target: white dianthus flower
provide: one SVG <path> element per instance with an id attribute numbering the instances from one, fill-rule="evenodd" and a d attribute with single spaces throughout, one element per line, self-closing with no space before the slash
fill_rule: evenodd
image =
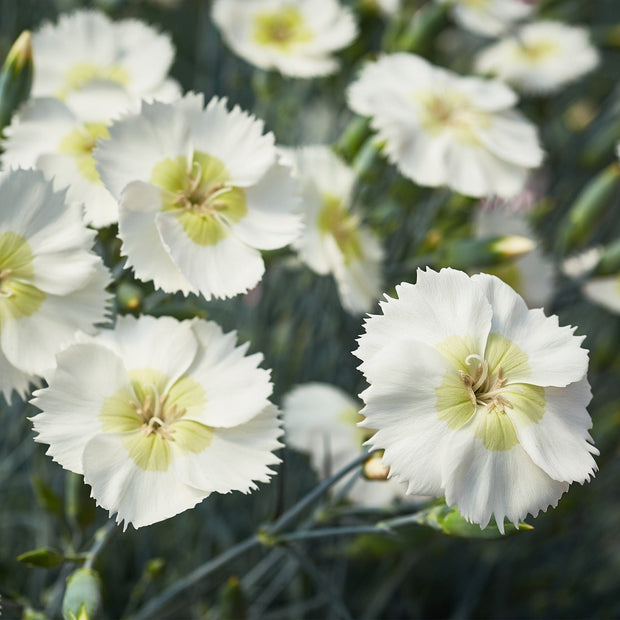
<path id="1" fill-rule="evenodd" d="M 66 203 L 64 192 L 55 192 L 41 172 L 32 170 L 0 172 L 0 390 L 7 400 L 13 389 L 23 397 L 30 382 L 55 366 L 55 354 L 75 340 L 78 331 L 94 333 L 96 324 L 107 320 L 109 295 L 104 291 L 111 279 L 100 258 L 91 251 L 95 232 L 85 229 L 78 207 Z"/>
<path id="2" fill-rule="evenodd" d="M 122 251 L 139 279 L 153 280 L 155 286 L 169 292 L 200 293 L 208 299 L 229 297 L 246 291 L 258 283 L 264 272 L 264 264 L 259 251 L 280 248 L 294 240 L 299 233 L 300 217 L 295 211 L 298 205 L 297 185 L 288 168 L 279 164 L 272 133 L 263 134 L 263 123 L 236 107 L 228 112 L 225 100 L 213 98 L 205 110 L 202 95 L 189 94 L 173 104 L 143 103 L 140 113 L 126 116 L 109 127 L 110 138 L 101 142 L 93 153 L 104 184 L 119 201 L 119 236 L 122 241 Z"/>
<path id="3" fill-rule="evenodd" d="M 533 11 L 533 5 L 523 0 L 438 0 L 439 2 L 451 4 L 453 17 L 463 27 L 478 34 L 486 36 L 496 36 L 501 34 L 517 22 L 529 16 Z"/>
<path id="4" fill-rule="evenodd" d="M 303 232 L 294 244 L 302 261 L 318 274 L 332 274 L 335 279 L 342 305 L 351 314 L 360 314 L 370 310 L 382 293 L 380 269 L 383 251 L 377 236 L 360 222 L 359 216 L 351 208 L 355 177 L 353 170 L 348 166 L 326 146 L 310 146 L 294 150 L 288 150 L 285 154 L 285 161 L 291 160 L 294 170 L 300 181 L 305 226 Z"/>
<path id="5" fill-rule="evenodd" d="M 341 6 L 338 0 L 216 0 L 213 9 L 213 19 L 233 51 L 250 63 L 264 69 L 275 69 L 284 75 L 303 78 L 331 74 L 338 70 L 339 63 L 331 54 L 351 44 L 357 34 L 357 26 L 351 10 Z"/>
<path id="6" fill-rule="evenodd" d="M 57 24 L 47 23 L 33 33 L 32 42 L 35 73 L 32 88 L 32 97 L 53 97 L 64 99 L 94 81 L 110 81 L 122 86 L 135 98 L 169 98 L 179 91 L 178 87 L 167 75 L 174 58 L 174 49 L 169 37 L 157 31 L 137 19 L 127 19 L 113 22 L 101 12 L 89 10 L 80 10 L 71 14 L 61 16 Z M 91 100 L 96 103 L 96 97 Z"/>
<path id="7" fill-rule="evenodd" d="M 363 426 L 378 430 L 368 442 L 374 448 L 385 449 L 383 462 L 397 478 L 409 484 L 407 492 L 446 497 L 447 505 L 455 505 L 465 518 L 485 528 L 493 515 L 502 533 L 505 516 L 516 525 L 522 518 L 556 504 L 571 482 L 587 482 L 597 469 L 592 454 L 598 454 L 588 431 L 592 423 L 586 407 L 592 397 L 587 379 L 588 352 L 580 346 L 583 338 L 574 336 L 572 328 L 559 326 L 557 316 L 546 317 L 541 310 L 529 310 L 519 295 L 497 278 L 482 273 L 471 277 L 451 269 L 419 271 L 416 285 L 404 283 L 396 287 L 398 298 L 388 298 L 382 305 L 383 314 L 368 318 L 355 355 L 363 361 L 360 367 L 370 385 L 361 395 L 365 402 Z"/>
<path id="8" fill-rule="evenodd" d="M 359 415 L 360 403 L 352 398 L 341 389 L 326 383 L 308 383 L 298 385 L 284 397 L 282 408 L 287 444 L 300 452 L 308 454 L 312 465 L 323 479 L 343 468 L 361 454 L 362 444 L 369 433 L 355 425 L 363 418 Z M 384 506 L 396 500 L 405 498 L 405 486 L 392 478 L 385 480 L 371 480 L 360 476 L 348 489 L 347 498 L 358 504 L 369 506 Z"/>
<path id="9" fill-rule="evenodd" d="M 530 170 L 541 165 L 544 154 L 540 146 L 536 127 L 514 108 L 517 98 L 514 92 L 500 82 L 472 77 L 464 77 L 434 66 L 415 54 L 399 53 L 385 56 L 363 68 L 357 80 L 349 87 L 348 96 L 349 105 L 357 113 L 371 117 L 371 125 L 385 144 L 384 151 L 403 174 L 419 184 L 433 187 L 446 185 L 463 194 L 476 197 L 498 195 L 505 198 L 514 196 L 524 187 Z"/>
<path id="10" fill-rule="evenodd" d="M 5 131 L 7 138 L 4 143 L 4 152 L 0 158 L 4 167 L 35 167 L 43 171 L 47 177 L 53 180 L 55 188 L 67 188 L 67 200 L 83 205 L 86 223 L 98 228 L 118 221 L 118 202 L 103 185 L 96 169 L 92 153 L 99 139 L 108 137 L 108 127 L 112 117 L 130 109 L 133 103 L 124 89 L 105 83 L 97 82 L 85 87 L 81 94 L 87 93 L 99 102 L 100 117 L 96 117 L 91 105 L 82 109 L 82 100 L 75 106 L 70 106 L 60 100 L 49 97 L 35 98 L 26 103 L 13 118 L 11 125 Z M 72 110 L 76 107 L 84 113 L 78 115 Z M 83 120 L 87 115 L 91 120 Z"/>
<path id="11" fill-rule="evenodd" d="M 272 452 L 282 446 L 278 440 L 281 432 L 277 409 L 268 400 L 272 390 L 268 371 L 258 368 L 262 355 L 245 356 L 247 345 L 235 346 L 235 333 L 224 334 L 216 323 L 198 320 L 180 322 L 169 317 L 120 317 L 116 328 L 68 348 L 59 355 L 57 369 L 48 378 L 48 387 L 36 392 L 32 402 L 43 412 L 33 418 L 36 441 L 50 445 L 46 453 L 68 470 L 84 475 L 98 504 L 117 515 L 117 522 L 131 523 L 137 528 L 164 520 L 196 505 L 211 493 L 248 492 L 256 488 L 255 481 L 267 482 L 274 472 L 268 467 L 280 461 Z"/>
<path id="12" fill-rule="evenodd" d="M 483 50 L 476 58 L 476 67 L 479 72 L 492 74 L 525 93 L 539 94 L 550 93 L 579 78 L 596 67 L 599 61 L 598 51 L 589 42 L 588 31 L 584 28 L 566 25 L 559 22 L 541 21 L 522 26 L 513 34 Z"/>

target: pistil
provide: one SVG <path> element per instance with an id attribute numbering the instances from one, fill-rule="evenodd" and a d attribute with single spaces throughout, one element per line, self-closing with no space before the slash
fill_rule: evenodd
<path id="1" fill-rule="evenodd" d="M 488 362 L 478 355 L 474 354 L 465 358 L 468 365 L 474 361 L 478 363 L 473 376 L 463 371 L 458 371 L 461 379 L 468 393 L 469 398 L 474 406 L 485 406 L 490 411 L 495 410 L 501 413 L 505 413 L 505 410 L 513 408 L 511 403 L 502 395 L 507 382 L 503 375 L 503 369 L 499 367 L 496 374 L 491 374 L 489 368 Z"/>
<path id="2" fill-rule="evenodd" d="M 186 409 L 175 404 L 171 405 L 167 405 L 168 393 L 160 394 L 156 386 L 152 384 L 149 384 L 144 387 L 150 388 L 152 392 L 145 396 L 142 402 L 136 401 L 131 401 L 130 404 L 142 422 L 142 431 L 145 437 L 155 433 L 167 440 L 174 441 L 174 430 L 171 426 L 173 422 L 179 418 L 185 413 Z"/>

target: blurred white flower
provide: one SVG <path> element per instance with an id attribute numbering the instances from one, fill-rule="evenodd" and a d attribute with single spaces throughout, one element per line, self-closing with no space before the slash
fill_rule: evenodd
<path id="1" fill-rule="evenodd" d="M 533 12 L 534 6 L 525 0 L 438 0 L 438 2 L 452 4 L 452 17 L 463 27 L 478 34 L 486 36 L 496 36 L 501 34 L 517 22 L 529 16 Z"/>
<path id="2" fill-rule="evenodd" d="M 332 57 L 333 53 L 349 45 L 357 36 L 357 26 L 351 9 L 340 6 L 339 0 L 215 0 L 212 12 L 213 19 L 231 49 L 248 62 L 262 69 L 275 69 L 284 75 L 302 78 L 331 74 L 338 70 L 339 62 Z"/>
<path id="3" fill-rule="evenodd" d="M 305 226 L 302 234 L 293 244 L 303 262 L 320 275 L 334 275 L 342 305 L 351 314 L 360 314 L 370 310 L 382 293 L 381 276 L 380 270 L 383 251 L 377 236 L 360 222 L 360 218 L 351 208 L 355 178 L 353 170 L 348 166 L 326 146 L 311 146 L 285 152 L 283 161 L 290 162 L 300 182 Z"/>
<path id="4" fill-rule="evenodd" d="M 396 164 L 402 173 L 419 184 L 433 187 L 446 185 L 463 194 L 478 197 L 496 194 L 502 197 L 513 197 L 524 187 L 530 170 L 540 166 L 544 155 L 540 145 L 536 127 L 514 108 L 517 98 L 514 92 L 500 82 L 472 77 L 464 77 L 434 66 L 417 55 L 399 53 L 385 56 L 366 65 L 348 91 L 349 106 L 357 113 L 371 117 L 371 124 L 385 144 L 385 150 L 390 161 Z"/>
<path id="5" fill-rule="evenodd" d="M 504 39 L 486 48 L 476 57 L 476 71 L 495 75 L 524 93 L 541 94 L 554 92 L 592 70 L 598 65 L 599 57 L 597 50 L 590 44 L 588 32 L 585 28 L 549 21 L 541 21 L 522 26 L 515 32 Z"/>
<path id="6" fill-rule="evenodd" d="M 96 169 L 92 153 L 98 139 L 108 137 L 107 127 L 111 118 L 130 109 L 133 103 L 124 89 L 107 83 L 93 82 L 83 90 L 99 101 L 101 117 L 95 118 L 93 109 L 85 110 L 83 115 L 77 115 L 62 101 L 48 97 L 31 99 L 14 117 L 11 124 L 5 131 L 7 138 L 3 144 L 4 152 L 0 159 L 4 167 L 36 167 L 43 171 L 47 177 L 53 180 L 55 189 L 67 188 L 67 200 L 83 205 L 86 223 L 99 228 L 118 221 L 118 202 L 103 185 Z M 88 115 L 94 120 L 86 122 L 80 119 Z M 76 107 L 83 105 L 81 99 Z"/>
<path id="7" fill-rule="evenodd" d="M 161 521 L 196 505 L 211 493 L 248 492 L 256 488 L 255 481 L 267 482 L 274 472 L 268 467 L 280 461 L 272 452 L 281 446 L 278 440 L 281 432 L 277 409 L 268 400 L 272 390 L 268 371 L 258 368 L 262 355 L 245 356 L 248 345 L 235 346 L 236 333 L 224 334 L 216 323 L 198 320 L 180 322 L 169 317 L 120 317 L 115 330 L 107 330 L 99 336 L 71 346 L 58 356 L 58 367 L 48 378 L 48 387 L 36 392 L 32 402 L 43 412 L 33 418 L 37 442 L 49 444 L 48 454 L 66 469 L 83 475 L 99 505 L 117 515 L 117 522 L 132 523 L 136 528 Z"/>
<path id="8" fill-rule="evenodd" d="M 572 279 L 581 279 L 581 289 L 585 297 L 596 304 L 615 314 L 620 314 L 620 274 L 601 276 L 589 276 L 590 272 L 594 269 L 602 255 L 603 247 L 593 247 L 563 261 L 562 266 L 563 273 Z"/>
<path id="9" fill-rule="evenodd" d="M 95 80 L 111 81 L 124 87 L 132 97 L 139 99 L 169 97 L 178 92 L 178 85 L 166 77 L 174 58 L 174 49 L 168 35 L 160 33 L 139 20 L 129 19 L 113 22 L 102 13 L 90 10 L 80 10 L 70 14 L 61 16 L 57 24 L 47 23 L 32 35 L 32 43 L 35 74 L 31 93 L 33 97 L 50 96 L 63 99 Z"/>
<path id="10" fill-rule="evenodd" d="M 508 284 L 522 296 L 530 307 L 545 307 L 552 297 L 554 286 L 555 270 L 552 261 L 545 255 L 540 247 L 536 246 L 530 252 L 515 260 L 497 267 L 485 269 L 487 272 L 498 277 Z M 516 235 L 531 239 L 535 237 L 524 214 L 518 211 L 512 210 L 505 205 L 495 207 L 482 205 L 476 212 L 474 221 L 476 236 L 483 237 L 498 235 Z"/>
<path id="11" fill-rule="evenodd" d="M 66 203 L 64 193 L 55 192 L 41 172 L 32 170 L 0 172 L 0 390 L 8 401 L 13 390 L 24 397 L 30 381 L 54 367 L 56 353 L 75 340 L 78 330 L 94 333 L 96 324 L 106 320 L 109 295 L 104 291 L 111 279 L 100 258 L 91 251 L 95 233 L 85 228 L 78 208 Z"/>
<path id="12" fill-rule="evenodd" d="M 284 397 L 282 406 L 287 445 L 309 456 L 312 466 L 319 474 L 321 478 L 325 478 L 343 468 L 361 454 L 362 444 L 369 433 L 356 425 L 363 419 L 359 414 L 360 403 L 352 398 L 341 389 L 326 383 L 305 383 L 297 386 Z M 347 498 L 359 504 L 369 506 L 384 506 L 398 498 L 405 499 L 405 486 L 392 478 L 385 480 L 370 480 L 360 476 L 347 491 Z M 346 481 L 335 488 L 342 488 Z"/>
<path id="13" fill-rule="evenodd" d="M 388 298 L 382 305 L 383 315 L 370 316 L 355 355 L 363 361 L 360 367 L 370 385 L 361 395 L 365 403 L 363 425 L 378 430 L 367 443 L 385 450 L 383 461 L 395 476 L 409 483 L 407 492 L 444 496 L 448 505 L 455 505 L 465 518 L 485 528 L 493 515 L 502 533 L 505 517 L 515 524 L 526 515 L 554 505 L 573 481 L 587 482 L 597 468 L 591 454 L 597 454 L 588 431 L 592 423 L 586 407 L 592 397 L 587 379 L 588 353 L 580 345 L 584 337 L 573 336 L 574 328 L 560 327 L 556 316 L 546 317 L 541 309 L 529 310 L 519 295 L 497 278 L 482 273 L 471 278 L 459 271 L 444 269 L 439 272 L 419 270 L 416 285 L 404 283 L 396 287 L 398 298 Z"/>
<path id="14" fill-rule="evenodd" d="M 258 283 L 264 272 L 264 264 L 259 249 L 277 249 L 293 241 L 300 231 L 300 217 L 295 211 L 298 205 L 297 184 L 288 168 L 279 164 L 272 133 L 263 134 L 263 123 L 236 107 L 228 112 L 225 100 L 213 98 L 205 110 L 202 95 L 190 94 L 173 104 L 143 103 L 140 114 L 127 115 L 109 127 L 110 138 L 101 142 L 93 153 L 104 184 L 119 201 L 119 236 L 122 241 L 122 251 L 139 279 L 153 280 L 155 286 L 170 292 L 201 293 L 206 297 L 229 297 L 246 291 Z"/>

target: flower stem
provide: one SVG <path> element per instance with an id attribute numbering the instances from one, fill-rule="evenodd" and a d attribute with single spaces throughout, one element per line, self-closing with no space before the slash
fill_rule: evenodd
<path id="1" fill-rule="evenodd" d="M 239 556 L 260 545 L 271 544 L 277 544 L 282 539 L 277 535 L 291 524 L 306 510 L 326 493 L 338 481 L 369 458 L 374 452 L 365 452 L 339 471 L 325 480 L 277 519 L 274 524 L 265 528 L 262 532 L 252 535 L 213 559 L 203 564 L 152 599 L 133 616 L 133 620 L 145 620 L 158 616 L 161 609 L 170 603 L 175 597 L 194 586 L 203 579 Z M 326 528 L 331 532 L 334 528 Z"/>

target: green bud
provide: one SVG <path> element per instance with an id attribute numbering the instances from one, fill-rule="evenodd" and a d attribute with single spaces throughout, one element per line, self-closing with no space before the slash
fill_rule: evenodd
<path id="1" fill-rule="evenodd" d="M 219 617 L 223 620 L 241 620 L 247 617 L 248 606 L 247 601 L 239 580 L 237 576 L 231 576 L 219 591 Z"/>
<path id="2" fill-rule="evenodd" d="M 534 241 L 526 237 L 511 235 L 495 236 L 482 239 L 459 239 L 444 243 L 438 255 L 438 261 L 441 266 L 449 266 L 461 269 L 475 267 L 479 268 L 499 265 L 509 260 L 513 260 L 530 252 L 537 245 Z"/>
<path id="3" fill-rule="evenodd" d="M 47 547 L 43 547 L 23 553 L 17 557 L 18 561 L 35 567 L 44 568 L 52 568 L 63 562 L 64 556 L 61 552 L 53 548 Z"/>
<path id="4" fill-rule="evenodd" d="M 427 3 L 415 13 L 408 26 L 395 43 L 395 51 L 404 51 L 417 53 L 429 45 L 436 37 L 439 32 L 446 24 L 446 18 L 449 6 L 444 3 Z"/>
<path id="5" fill-rule="evenodd" d="M 444 504 L 429 508 L 418 513 L 414 517 L 414 521 L 420 525 L 425 525 L 442 532 L 447 535 L 462 538 L 491 539 L 501 538 L 502 535 L 495 523 L 490 523 L 485 529 L 481 529 L 479 525 L 471 523 L 465 520 L 455 507 L 449 507 Z M 510 522 L 505 525 L 505 535 L 513 534 L 520 531 L 531 530 L 534 528 L 526 523 L 519 523 L 518 529 Z"/>
<path id="6" fill-rule="evenodd" d="M 566 252 L 587 242 L 609 205 L 612 197 L 619 186 L 620 174 L 620 164 L 614 162 L 604 169 L 585 186 L 570 209 L 561 228 L 559 241 L 561 249 Z"/>
<path id="7" fill-rule="evenodd" d="M 98 573 L 92 569 L 84 568 L 80 568 L 70 575 L 67 580 L 67 584 L 62 604 L 62 612 L 64 620 L 91 620 L 97 616 L 101 606 L 101 582 Z"/>
<path id="8" fill-rule="evenodd" d="M 48 616 L 44 613 L 40 611 L 28 607 L 24 609 L 21 620 L 48 620 Z"/>
<path id="9" fill-rule="evenodd" d="M 368 118 L 363 117 L 357 117 L 350 122 L 335 145 L 334 149 L 336 153 L 348 161 L 353 161 L 362 146 L 367 140 L 371 134 L 371 131 Z"/>
<path id="10" fill-rule="evenodd" d="M 31 41 L 31 34 L 26 29 L 18 38 L 10 49 L 0 73 L 0 130 L 9 124 L 12 116 L 15 111 L 29 96 L 32 84 L 33 74 L 33 67 Z"/>
<path id="11" fill-rule="evenodd" d="M 122 311 L 127 312 L 138 313 L 142 308 L 142 304 L 144 295 L 142 289 L 135 284 L 126 282 L 121 282 L 118 287 L 116 293 L 118 305 Z"/>

